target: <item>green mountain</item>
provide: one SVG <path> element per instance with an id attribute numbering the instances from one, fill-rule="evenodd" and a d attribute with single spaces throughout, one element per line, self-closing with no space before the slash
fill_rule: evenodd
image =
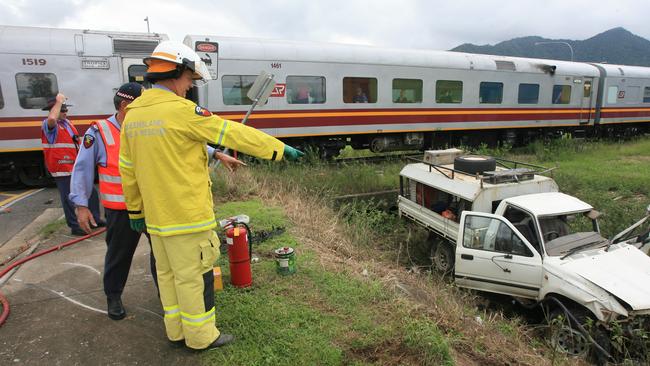
<path id="1" fill-rule="evenodd" d="M 571 60 L 571 49 L 563 43 L 535 44 L 541 42 L 566 42 L 572 46 L 574 55 L 574 61 L 646 66 L 650 66 L 650 41 L 634 34 L 623 28 L 618 27 L 606 31 L 586 40 L 548 39 L 536 36 L 522 37 L 502 42 L 495 45 L 484 45 L 464 44 L 450 50 L 460 52 L 511 56 L 566 60 Z"/>

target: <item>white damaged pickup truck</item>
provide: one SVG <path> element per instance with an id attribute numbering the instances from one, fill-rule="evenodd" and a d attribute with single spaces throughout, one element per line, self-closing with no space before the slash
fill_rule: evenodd
<path id="1" fill-rule="evenodd" d="M 630 332 L 640 327 L 650 331 L 650 257 L 629 242 L 647 242 L 648 233 L 632 237 L 624 232 L 613 241 L 602 237 L 598 224 L 599 213 L 590 205 L 574 197 L 558 192 L 558 187 L 552 178 L 542 175 L 543 167 L 480 156 L 462 156 L 457 149 L 425 152 L 425 159 L 405 166 L 400 174 L 399 214 L 430 230 L 432 264 L 439 272 L 452 274 L 457 286 L 509 295 L 525 306 L 543 305 L 553 317 L 568 318 L 567 326 L 553 339 L 555 346 L 568 353 L 576 355 L 586 354 L 590 348 L 610 358 L 611 348 L 605 337 L 614 321 Z M 600 332 L 600 337 L 593 336 L 582 327 L 590 317 Z"/>

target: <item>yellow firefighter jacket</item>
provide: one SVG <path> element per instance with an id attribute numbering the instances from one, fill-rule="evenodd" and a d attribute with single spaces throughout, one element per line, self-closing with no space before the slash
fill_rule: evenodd
<path id="1" fill-rule="evenodd" d="M 148 232 L 153 235 L 167 236 L 206 231 L 216 226 L 208 167 L 207 143 L 220 145 L 264 159 L 279 160 L 283 157 L 284 144 L 275 138 L 255 129 L 236 122 L 225 120 L 168 90 L 153 88 L 146 91 L 127 107 L 127 113 L 121 129 L 120 171 L 127 208 L 131 219 L 145 218 Z"/>

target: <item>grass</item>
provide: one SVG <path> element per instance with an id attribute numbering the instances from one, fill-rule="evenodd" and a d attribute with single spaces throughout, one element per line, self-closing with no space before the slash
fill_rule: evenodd
<path id="1" fill-rule="evenodd" d="M 402 305 L 392 294 L 385 291 L 380 281 L 367 278 L 359 278 L 348 270 L 332 271 L 321 265 L 318 253 L 304 245 L 289 232 L 254 245 L 254 251 L 262 260 L 253 266 L 254 285 L 248 289 L 236 289 L 230 286 L 227 256 L 222 256 L 219 261 L 224 277 L 225 291 L 216 293 L 217 324 L 221 331 L 237 335 L 237 342 L 216 352 L 204 353 L 203 364 L 277 365 L 288 363 L 296 365 L 397 364 L 450 365 L 452 361 L 446 341 L 436 324 L 425 316 L 410 313 L 411 307 Z M 218 218 L 244 213 L 250 216 L 252 232 L 287 226 L 289 221 L 280 207 L 269 205 L 258 199 L 218 204 Z M 272 250 L 283 246 L 295 247 L 297 257 L 297 274 L 281 277 L 277 272 Z"/>
<path id="2" fill-rule="evenodd" d="M 404 164 L 398 160 L 384 164 L 371 164 L 345 163 L 337 165 L 332 165 L 317 159 L 314 155 L 309 155 L 305 164 L 296 164 L 284 162 L 257 162 L 254 166 L 265 173 L 267 177 L 260 177 L 260 179 L 273 179 L 282 184 L 283 188 L 301 187 L 307 194 L 330 197 L 348 194 L 372 192 L 393 189 L 399 186 L 399 172 Z M 217 180 L 216 188 L 220 194 L 224 194 L 230 185 L 221 181 Z"/>
<path id="3" fill-rule="evenodd" d="M 47 225 L 40 229 L 39 234 L 43 239 L 46 239 L 50 237 L 56 232 L 64 226 L 66 225 L 65 217 L 51 222 L 47 224 Z"/>

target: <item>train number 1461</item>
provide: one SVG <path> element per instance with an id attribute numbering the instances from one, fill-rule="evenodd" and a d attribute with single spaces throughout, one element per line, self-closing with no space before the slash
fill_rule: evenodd
<path id="1" fill-rule="evenodd" d="M 34 66 L 42 66 L 46 65 L 47 62 L 46 59 L 25 58 L 24 58 L 22 59 L 22 63 L 23 65 Z"/>

